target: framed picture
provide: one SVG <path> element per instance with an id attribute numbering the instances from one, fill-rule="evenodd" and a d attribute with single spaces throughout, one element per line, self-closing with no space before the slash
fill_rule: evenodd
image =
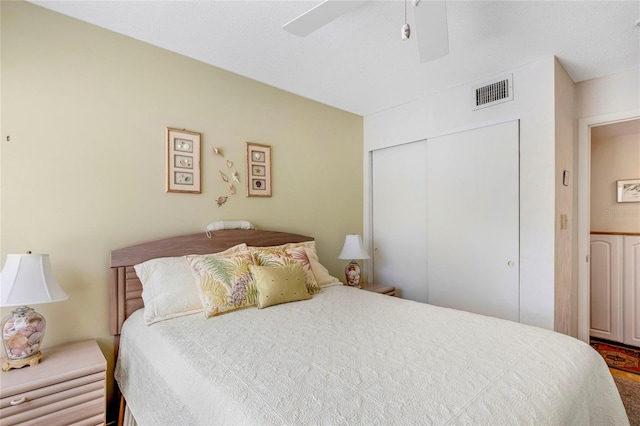
<path id="1" fill-rule="evenodd" d="M 246 185 L 248 197 L 270 197 L 272 194 L 271 179 L 271 148 L 267 145 L 256 144 L 251 142 L 246 142 L 246 160 L 247 174 Z"/>
<path id="2" fill-rule="evenodd" d="M 166 192 L 201 193 L 200 151 L 201 147 L 201 134 L 189 131 L 171 128 L 166 128 Z"/>
<path id="3" fill-rule="evenodd" d="M 617 202 L 621 203 L 628 202 L 640 202 L 640 179 L 635 179 L 631 180 L 617 180 Z"/>

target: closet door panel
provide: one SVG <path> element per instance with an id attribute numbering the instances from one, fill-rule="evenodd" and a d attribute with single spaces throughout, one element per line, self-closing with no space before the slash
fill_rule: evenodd
<path id="1" fill-rule="evenodd" d="M 427 258 L 429 303 L 512 320 L 519 321 L 519 122 L 515 121 L 449 135 L 428 140 L 427 161 Z"/>
<path id="2" fill-rule="evenodd" d="M 396 296 L 423 302 L 428 300 L 426 277 L 426 169 L 426 141 L 421 141 L 373 151 L 372 156 L 372 184 L 373 260 L 373 281 L 378 284 L 396 286 Z"/>
<path id="3" fill-rule="evenodd" d="M 590 254 L 590 336 L 621 342 L 623 337 L 622 330 L 622 276 L 621 271 L 622 237 L 617 235 L 605 235 L 596 234 L 591 235 Z"/>
<path id="4" fill-rule="evenodd" d="M 623 343 L 640 347 L 640 236 L 624 236 L 624 243 L 624 319 L 623 323 L 624 335 Z"/>

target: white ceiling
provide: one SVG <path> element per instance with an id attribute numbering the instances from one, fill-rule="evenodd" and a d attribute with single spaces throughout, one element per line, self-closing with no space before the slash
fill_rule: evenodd
<path id="1" fill-rule="evenodd" d="M 415 38 L 401 42 L 400 30 L 404 20 L 404 2 L 400 0 L 373 0 L 304 38 L 297 37 L 281 29 L 282 25 L 320 2 L 307 0 L 261 1 L 231 0 L 205 1 L 31 1 L 47 8 L 184 55 L 302 96 L 360 115 L 368 115 L 450 87 L 483 79 L 555 54 L 575 83 L 640 67 L 640 28 L 636 23 L 640 18 L 640 1 L 447 1 L 447 8 L 450 44 L 450 55 L 426 64 L 419 63 Z M 407 20 L 413 22 L 411 5 Z"/>

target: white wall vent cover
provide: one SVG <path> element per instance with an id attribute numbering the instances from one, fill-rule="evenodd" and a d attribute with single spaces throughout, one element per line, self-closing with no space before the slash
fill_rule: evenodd
<path id="1" fill-rule="evenodd" d="M 474 110 L 513 100 L 513 93 L 512 74 L 487 82 L 487 81 L 473 87 L 475 100 L 474 103 Z"/>

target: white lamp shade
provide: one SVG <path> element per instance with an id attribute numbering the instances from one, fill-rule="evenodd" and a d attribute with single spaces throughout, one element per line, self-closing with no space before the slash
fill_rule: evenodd
<path id="1" fill-rule="evenodd" d="M 48 254 L 8 254 L 6 262 L 0 276 L 0 306 L 17 306 L 41 304 L 65 300 L 69 298 L 56 281 L 52 271 Z"/>
<path id="2" fill-rule="evenodd" d="M 346 236 L 344 245 L 342 250 L 338 258 L 341 259 L 370 259 L 369 255 L 366 251 L 363 244 L 362 237 L 357 234 L 350 234 Z"/>

